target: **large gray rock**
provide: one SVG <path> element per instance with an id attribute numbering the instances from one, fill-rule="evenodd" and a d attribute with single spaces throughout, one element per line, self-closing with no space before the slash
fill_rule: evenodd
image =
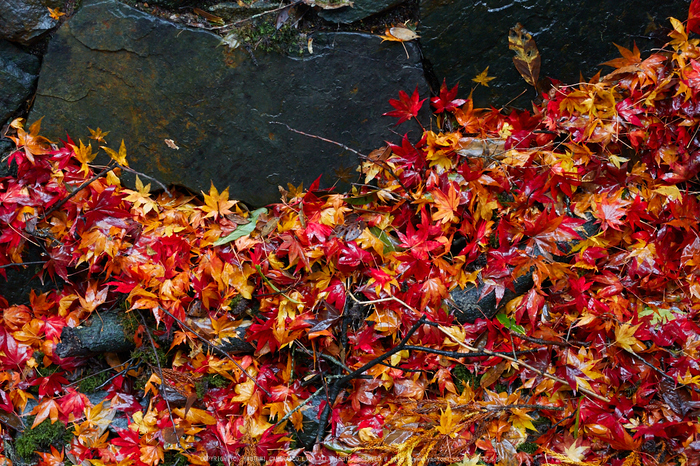
<path id="1" fill-rule="evenodd" d="M 489 75 L 497 77 L 487 87 L 478 86 L 474 94 L 475 103 L 480 106 L 503 105 L 525 90 L 525 95 L 516 102 L 520 106 L 526 106 L 536 95 L 534 89 L 526 84 L 515 69 L 512 61 L 513 53 L 508 48 L 508 31 L 519 22 L 533 35 L 542 56 L 541 77 L 550 77 L 561 80 L 568 84 L 579 82 L 579 72 L 587 80 L 599 70 L 599 64 L 619 56 L 613 42 L 631 49 L 635 42 L 642 51 L 661 45 L 649 36 L 660 35 L 662 45 L 666 36 L 660 28 L 669 27 L 668 17 L 673 16 L 681 20 L 687 18 L 688 0 L 671 0 L 660 2 L 653 0 L 585 0 L 581 1 L 559 0 L 487 0 L 476 2 L 472 0 L 420 0 L 421 20 L 420 32 L 424 53 L 433 66 L 439 80 L 446 78 L 449 86 L 460 82 L 464 95 L 468 95 L 468 88 L 477 85 L 471 80 L 489 65 Z M 613 68 L 603 67 L 609 72 Z"/>
<path id="2" fill-rule="evenodd" d="M 0 90 L 0 124 L 4 123 L 20 106 L 29 96 L 33 90 L 37 79 L 41 61 L 35 56 L 22 51 L 6 41 L 0 39 Z"/>
<path id="3" fill-rule="evenodd" d="M 56 26 L 59 23 L 51 17 L 47 7 L 56 8 L 62 7 L 66 0 L 0 0 L 0 38 L 27 45 L 38 39 L 48 31 Z"/>
<path id="4" fill-rule="evenodd" d="M 327 9 L 319 11 L 319 16 L 326 20 L 346 24 L 365 19 L 372 15 L 376 14 L 403 3 L 406 0 L 353 0 L 353 6 L 334 9 Z"/>
<path id="5" fill-rule="evenodd" d="M 189 29 L 160 20 L 112 0 L 89 2 L 54 34 L 46 54 L 30 121 L 45 115 L 41 128 L 47 137 L 64 137 L 67 131 L 74 139 L 85 138 L 88 127 L 112 131 L 106 141 L 115 150 L 124 138 L 130 165 L 167 183 L 176 183 L 207 192 L 211 182 L 221 189 L 230 184 L 231 196 L 258 205 L 279 201 L 278 185 L 303 182 L 306 186 L 321 174 L 326 185 L 335 182 L 334 169 L 356 167 L 357 155 L 325 142 L 296 134 L 270 121 L 284 122 L 294 129 L 335 140 L 366 154 L 396 136 L 392 132 L 395 119 L 381 115 L 394 109 L 386 103 L 403 89 L 410 93 L 417 86 L 423 97 L 428 95 L 417 47 L 407 43 L 409 59 L 400 44 L 383 43 L 375 36 L 354 33 L 314 34 L 313 55 L 308 52 L 305 40 L 299 56 L 263 53 L 221 46 L 219 37 L 207 31 Z M 399 127 L 399 132 L 417 127 L 410 121 Z M 163 140 L 172 139 L 180 150 L 170 149 Z"/>

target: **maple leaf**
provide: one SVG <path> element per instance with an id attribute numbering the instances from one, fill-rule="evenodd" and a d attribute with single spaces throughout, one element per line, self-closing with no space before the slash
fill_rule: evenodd
<path id="1" fill-rule="evenodd" d="M 459 424 L 461 417 L 459 414 L 454 416 L 451 409 L 451 405 L 448 401 L 445 411 L 441 410 L 440 420 L 440 424 L 436 430 L 441 434 L 449 436 L 454 438 L 459 434 L 455 430 Z"/>
<path id="2" fill-rule="evenodd" d="M 634 335 L 637 330 L 641 325 L 641 323 L 634 326 L 626 323 L 616 327 L 615 332 L 616 344 L 627 351 L 634 353 L 647 349 Z"/>
<path id="3" fill-rule="evenodd" d="M 563 449 L 563 452 L 567 459 L 573 462 L 577 463 L 581 463 L 585 458 L 585 454 L 589 449 L 589 447 L 583 446 L 577 446 L 578 440 Z"/>
<path id="4" fill-rule="evenodd" d="M 472 79 L 472 81 L 477 83 L 477 85 L 482 85 L 486 87 L 489 87 L 488 83 L 496 78 L 492 76 L 488 76 L 488 74 L 489 66 L 487 66 L 485 70 L 478 74 L 477 75 L 476 77 Z"/>
<path id="5" fill-rule="evenodd" d="M 32 164 L 35 162 L 34 155 L 41 155 L 49 153 L 50 149 L 49 145 L 50 141 L 46 138 L 39 135 L 42 118 L 40 118 L 29 127 L 29 132 L 25 132 L 23 125 L 24 119 L 15 119 L 9 125 L 17 131 L 17 136 L 7 136 L 14 141 L 18 148 L 22 148 L 27 158 Z"/>
<path id="6" fill-rule="evenodd" d="M 618 72 L 635 71 L 639 69 L 638 65 L 642 62 L 640 52 L 635 43 L 632 51 L 626 48 L 614 43 L 622 56 L 622 57 L 608 61 L 602 64 L 616 68 Z"/>
<path id="7" fill-rule="evenodd" d="M 37 453 L 42 459 L 38 466 L 64 466 L 64 452 L 63 448 L 60 453 L 52 444 L 51 447 L 51 452 L 47 453 L 39 451 Z"/>
<path id="8" fill-rule="evenodd" d="M 164 451 L 162 446 L 159 442 L 154 444 L 141 444 L 140 449 L 141 453 L 139 459 L 144 463 L 148 465 L 154 465 L 159 462 L 164 460 Z"/>
<path id="9" fill-rule="evenodd" d="M 52 398 L 43 398 L 41 402 L 30 412 L 36 415 L 33 424 L 31 428 L 34 428 L 46 419 L 50 418 L 52 424 L 58 420 L 60 409 L 58 402 Z"/>
<path id="10" fill-rule="evenodd" d="M 89 172 L 88 164 L 92 162 L 98 153 L 92 153 L 92 148 L 90 143 L 86 148 L 80 139 L 79 141 L 79 146 L 72 145 L 70 146 L 73 150 L 76 158 L 81 164 L 81 168 L 80 172 L 83 172 L 86 177 Z"/>
<path id="11" fill-rule="evenodd" d="M 690 4 L 687 22 L 687 27 L 689 31 L 698 34 L 700 33 L 700 0 L 692 0 Z"/>
<path id="12" fill-rule="evenodd" d="M 220 216 L 231 214 L 230 208 L 237 204 L 236 200 L 229 201 L 229 193 L 228 186 L 221 194 L 212 183 L 210 187 L 210 190 L 208 195 L 203 192 L 205 205 L 200 208 L 207 213 L 204 218 L 212 217 L 215 221 Z"/>
<path id="13" fill-rule="evenodd" d="M 55 20 L 60 20 L 60 17 L 65 15 L 66 14 L 62 12 L 61 13 L 59 8 L 51 9 L 53 8 L 47 7 L 50 17 Z"/>
<path id="14" fill-rule="evenodd" d="M 423 103 L 427 99 L 419 100 L 418 88 L 416 88 L 410 99 L 407 93 L 403 91 L 399 91 L 399 99 L 390 99 L 389 104 L 397 110 L 395 110 L 382 114 L 385 116 L 391 116 L 399 118 L 399 120 L 396 125 L 409 120 L 417 116 L 421 108 Z"/>
<path id="15" fill-rule="evenodd" d="M 89 138 L 95 140 L 104 144 L 106 144 L 104 137 L 108 135 L 110 131 L 104 132 L 98 127 L 96 130 L 94 130 L 88 127 L 88 129 L 91 135 Z"/>
<path id="16" fill-rule="evenodd" d="M 438 221 L 443 224 L 452 222 L 458 220 L 458 218 L 455 214 L 459 205 L 460 199 L 460 194 L 454 187 L 451 183 L 446 194 L 439 190 L 436 190 L 431 192 L 438 210 L 432 214 L 433 221 Z"/>
<path id="17" fill-rule="evenodd" d="M 605 232 L 609 227 L 619 231 L 624 222 L 620 220 L 626 215 L 627 208 L 631 203 L 631 201 L 621 199 L 622 191 L 620 190 L 615 195 L 605 194 L 598 196 L 599 201 L 596 204 L 596 209 L 593 213 L 594 216 L 602 222 L 602 228 Z"/>
<path id="18" fill-rule="evenodd" d="M 128 167 L 128 163 L 126 159 L 126 149 L 123 138 L 118 152 L 118 153 L 112 149 L 105 146 L 99 146 L 107 152 L 111 159 L 118 163 L 120 166 Z"/>
<path id="19" fill-rule="evenodd" d="M 143 216 L 147 215 L 150 211 L 158 212 L 159 210 L 157 202 L 150 197 L 150 191 L 151 187 L 150 183 L 144 186 L 138 175 L 136 175 L 135 186 L 137 191 L 128 190 L 124 190 L 124 192 L 129 194 L 124 200 L 133 204 L 132 210 L 135 209 L 141 209 Z"/>
<path id="20" fill-rule="evenodd" d="M 439 95 L 431 99 L 431 105 L 435 108 L 434 113 L 441 113 L 445 111 L 452 112 L 467 102 L 465 99 L 455 99 L 458 89 L 458 83 L 450 90 L 447 89 L 446 82 L 444 79 L 440 89 Z"/>

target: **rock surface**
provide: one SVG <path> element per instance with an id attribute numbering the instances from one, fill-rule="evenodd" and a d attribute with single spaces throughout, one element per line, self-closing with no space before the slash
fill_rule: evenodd
<path id="1" fill-rule="evenodd" d="M 0 96 L 0 124 L 4 124 L 7 120 L 31 94 L 34 89 L 40 67 L 40 61 L 38 57 L 22 51 L 7 41 L 0 40 L 0 87 L 1 91 Z"/>
<path id="2" fill-rule="evenodd" d="M 420 0 L 421 25 L 419 30 L 425 56 L 431 63 L 440 83 L 444 77 L 450 87 L 460 81 L 463 95 L 468 95 L 474 77 L 488 66 L 490 76 L 496 77 L 487 88 L 479 85 L 473 95 L 477 106 L 502 105 L 526 91 L 516 104 L 525 108 L 536 93 L 519 75 L 512 62 L 513 53 L 508 48 L 508 31 L 519 22 L 533 35 L 542 56 L 541 77 L 552 77 L 568 84 L 579 82 L 579 72 L 587 80 L 600 69 L 599 64 L 620 56 L 612 41 L 630 49 L 635 41 L 641 51 L 661 46 L 667 40 L 662 28 L 669 27 L 668 17 L 672 16 L 682 20 L 687 17 L 688 0 L 671 0 L 663 2 L 652 0 L 627 1 L 601 0 L 570 1 L 566 0 L 489 0 L 477 2 L 470 0 Z M 649 38 L 656 34 L 661 36 L 660 43 Z M 613 68 L 603 67 L 609 72 Z"/>
<path id="3" fill-rule="evenodd" d="M 372 15 L 376 14 L 403 3 L 406 0 L 353 0 L 353 7 L 346 7 L 335 9 L 328 9 L 319 11 L 319 16 L 328 21 L 347 24 L 365 19 Z"/>
<path id="4" fill-rule="evenodd" d="M 278 185 L 310 183 L 323 172 L 323 186 L 335 183 L 334 169 L 354 169 L 358 161 L 356 155 L 331 144 L 293 133 L 272 121 L 284 123 L 297 130 L 332 139 L 367 154 L 393 137 L 393 118 L 381 116 L 392 109 L 386 101 L 397 96 L 399 90 L 417 88 L 425 97 L 427 90 L 417 46 L 408 42 L 409 59 L 400 44 L 383 43 L 375 36 L 356 33 L 321 33 L 313 35 L 313 55 L 304 46 L 300 56 L 265 54 L 220 46 L 220 38 L 210 32 L 179 27 L 111 0 L 86 2 L 81 10 L 54 35 L 45 58 L 30 122 L 45 116 L 42 130 L 47 137 L 86 138 L 88 127 L 111 131 L 107 141 L 115 150 L 124 138 L 131 167 L 167 182 L 181 184 L 196 190 L 208 191 L 211 182 L 221 189 L 230 185 L 230 196 L 257 206 L 279 201 Z M 171 138 L 180 150 L 170 149 L 165 140 Z"/>
<path id="5" fill-rule="evenodd" d="M 61 358 L 87 355 L 91 353 L 118 352 L 128 351 L 134 348 L 134 343 L 126 336 L 123 324 L 123 315 L 118 312 L 103 312 L 98 315 L 93 316 L 82 326 L 73 328 L 69 327 L 64 327 L 61 334 L 61 342 L 56 347 L 56 354 Z"/>
<path id="6" fill-rule="evenodd" d="M 0 38 L 27 45 L 38 39 L 48 31 L 56 26 L 59 23 L 51 17 L 47 7 L 55 8 L 59 8 L 63 6 L 64 0 L 0 0 Z"/>

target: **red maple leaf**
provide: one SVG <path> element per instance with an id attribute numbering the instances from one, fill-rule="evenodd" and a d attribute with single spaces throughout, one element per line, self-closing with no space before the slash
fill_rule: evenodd
<path id="1" fill-rule="evenodd" d="M 687 28 L 689 32 L 700 33 L 700 0 L 692 0 L 689 7 L 688 20 L 687 24 Z"/>
<path id="2" fill-rule="evenodd" d="M 405 91 L 399 91 L 399 100 L 395 99 L 390 99 L 389 104 L 396 109 L 396 110 L 382 114 L 385 116 L 393 116 L 399 118 L 399 121 L 395 124 L 397 125 L 414 117 L 416 117 L 423 103 L 427 99 L 419 100 L 419 96 L 417 86 L 410 99 Z"/>
<path id="3" fill-rule="evenodd" d="M 609 227 L 619 231 L 621 226 L 625 223 L 620 219 L 627 214 L 627 208 L 632 202 L 620 199 L 622 192 L 621 190 L 617 195 L 605 195 L 597 205 L 597 209 L 592 213 L 596 218 L 601 221 L 601 226 L 604 232 Z"/>
<path id="4" fill-rule="evenodd" d="M 463 99 L 455 99 L 458 88 L 458 84 L 454 86 L 451 90 L 448 90 L 444 79 L 440 89 L 439 96 L 431 98 L 431 104 L 435 109 L 434 113 L 440 113 L 444 111 L 450 112 L 463 105 L 467 101 Z"/>

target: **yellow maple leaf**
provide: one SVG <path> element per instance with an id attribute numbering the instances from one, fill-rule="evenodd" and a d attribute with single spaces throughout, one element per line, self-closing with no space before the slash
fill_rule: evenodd
<path id="1" fill-rule="evenodd" d="M 255 390 L 254 382 L 250 378 L 244 382 L 236 385 L 235 390 L 237 396 L 231 399 L 232 402 L 247 402 L 252 396 Z"/>
<path id="2" fill-rule="evenodd" d="M 437 431 L 443 435 L 447 435 L 453 438 L 457 436 L 457 432 L 456 429 L 461 419 L 461 415 L 454 416 L 451 409 L 451 405 L 448 401 L 446 410 L 441 410 L 440 420 L 440 424 L 437 428 Z"/>
<path id="3" fill-rule="evenodd" d="M 140 460 L 144 463 L 150 465 L 155 465 L 159 462 L 164 460 L 164 451 L 162 446 L 158 443 L 153 445 L 149 444 L 140 446 L 141 455 L 140 456 Z"/>
<path id="4" fill-rule="evenodd" d="M 471 80 L 475 82 L 486 87 L 489 87 L 488 83 L 494 79 L 496 79 L 496 78 L 492 76 L 488 76 L 488 72 L 489 68 L 488 65 L 485 70 L 477 75 L 476 77 Z"/>
<path id="5" fill-rule="evenodd" d="M 645 346 L 638 340 L 634 337 L 635 331 L 639 328 L 641 324 L 632 327 L 630 324 L 623 324 L 615 329 L 616 344 L 622 348 L 632 353 L 645 349 Z"/>
<path id="6" fill-rule="evenodd" d="M 205 205 L 200 208 L 207 213 L 204 218 L 213 217 L 215 221 L 221 214 L 221 216 L 234 213 L 228 209 L 238 202 L 237 200 L 230 201 L 228 187 L 220 193 L 212 183 L 208 195 L 203 192 L 201 193 L 204 195 Z"/>
<path id="7" fill-rule="evenodd" d="M 104 132 L 98 127 L 96 130 L 92 130 L 92 129 L 88 127 L 89 132 L 90 130 L 91 136 L 88 138 L 95 140 L 104 144 L 106 144 L 104 137 L 108 135 L 110 131 Z"/>
<path id="8" fill-rule="evenodd" d="M 80 172 L 84 172 L 85 176 L 87 176 L 89 168 L 88 169 L 88 164 L 93 161 L 97 154 L 92 152 L 92 148 L 90 143 L 87 147 L 82 143 L 82 140 L 79 140 L 79 146 L 71 145 L 76 158 L 81 163 L 81 167 Z"/>
<path id="9" fill-rule="evenodd" d="M 118 153 L 112 149 L 105 146 L 99 146 L 107 152 L 110 157 L 120 165 L 128 167 L 128 163 L 126 160 L 126 150 L 123 138 Z"/>
<path id="10" fill-rule="evenodd" d="M 65 15 L 65 13 L 60 11 L 60 9 L 58 8 L 53 9 L 49 7 L 47 7 L 49 14 L 51 18 L 58 21 L 60 17 Z"/>

